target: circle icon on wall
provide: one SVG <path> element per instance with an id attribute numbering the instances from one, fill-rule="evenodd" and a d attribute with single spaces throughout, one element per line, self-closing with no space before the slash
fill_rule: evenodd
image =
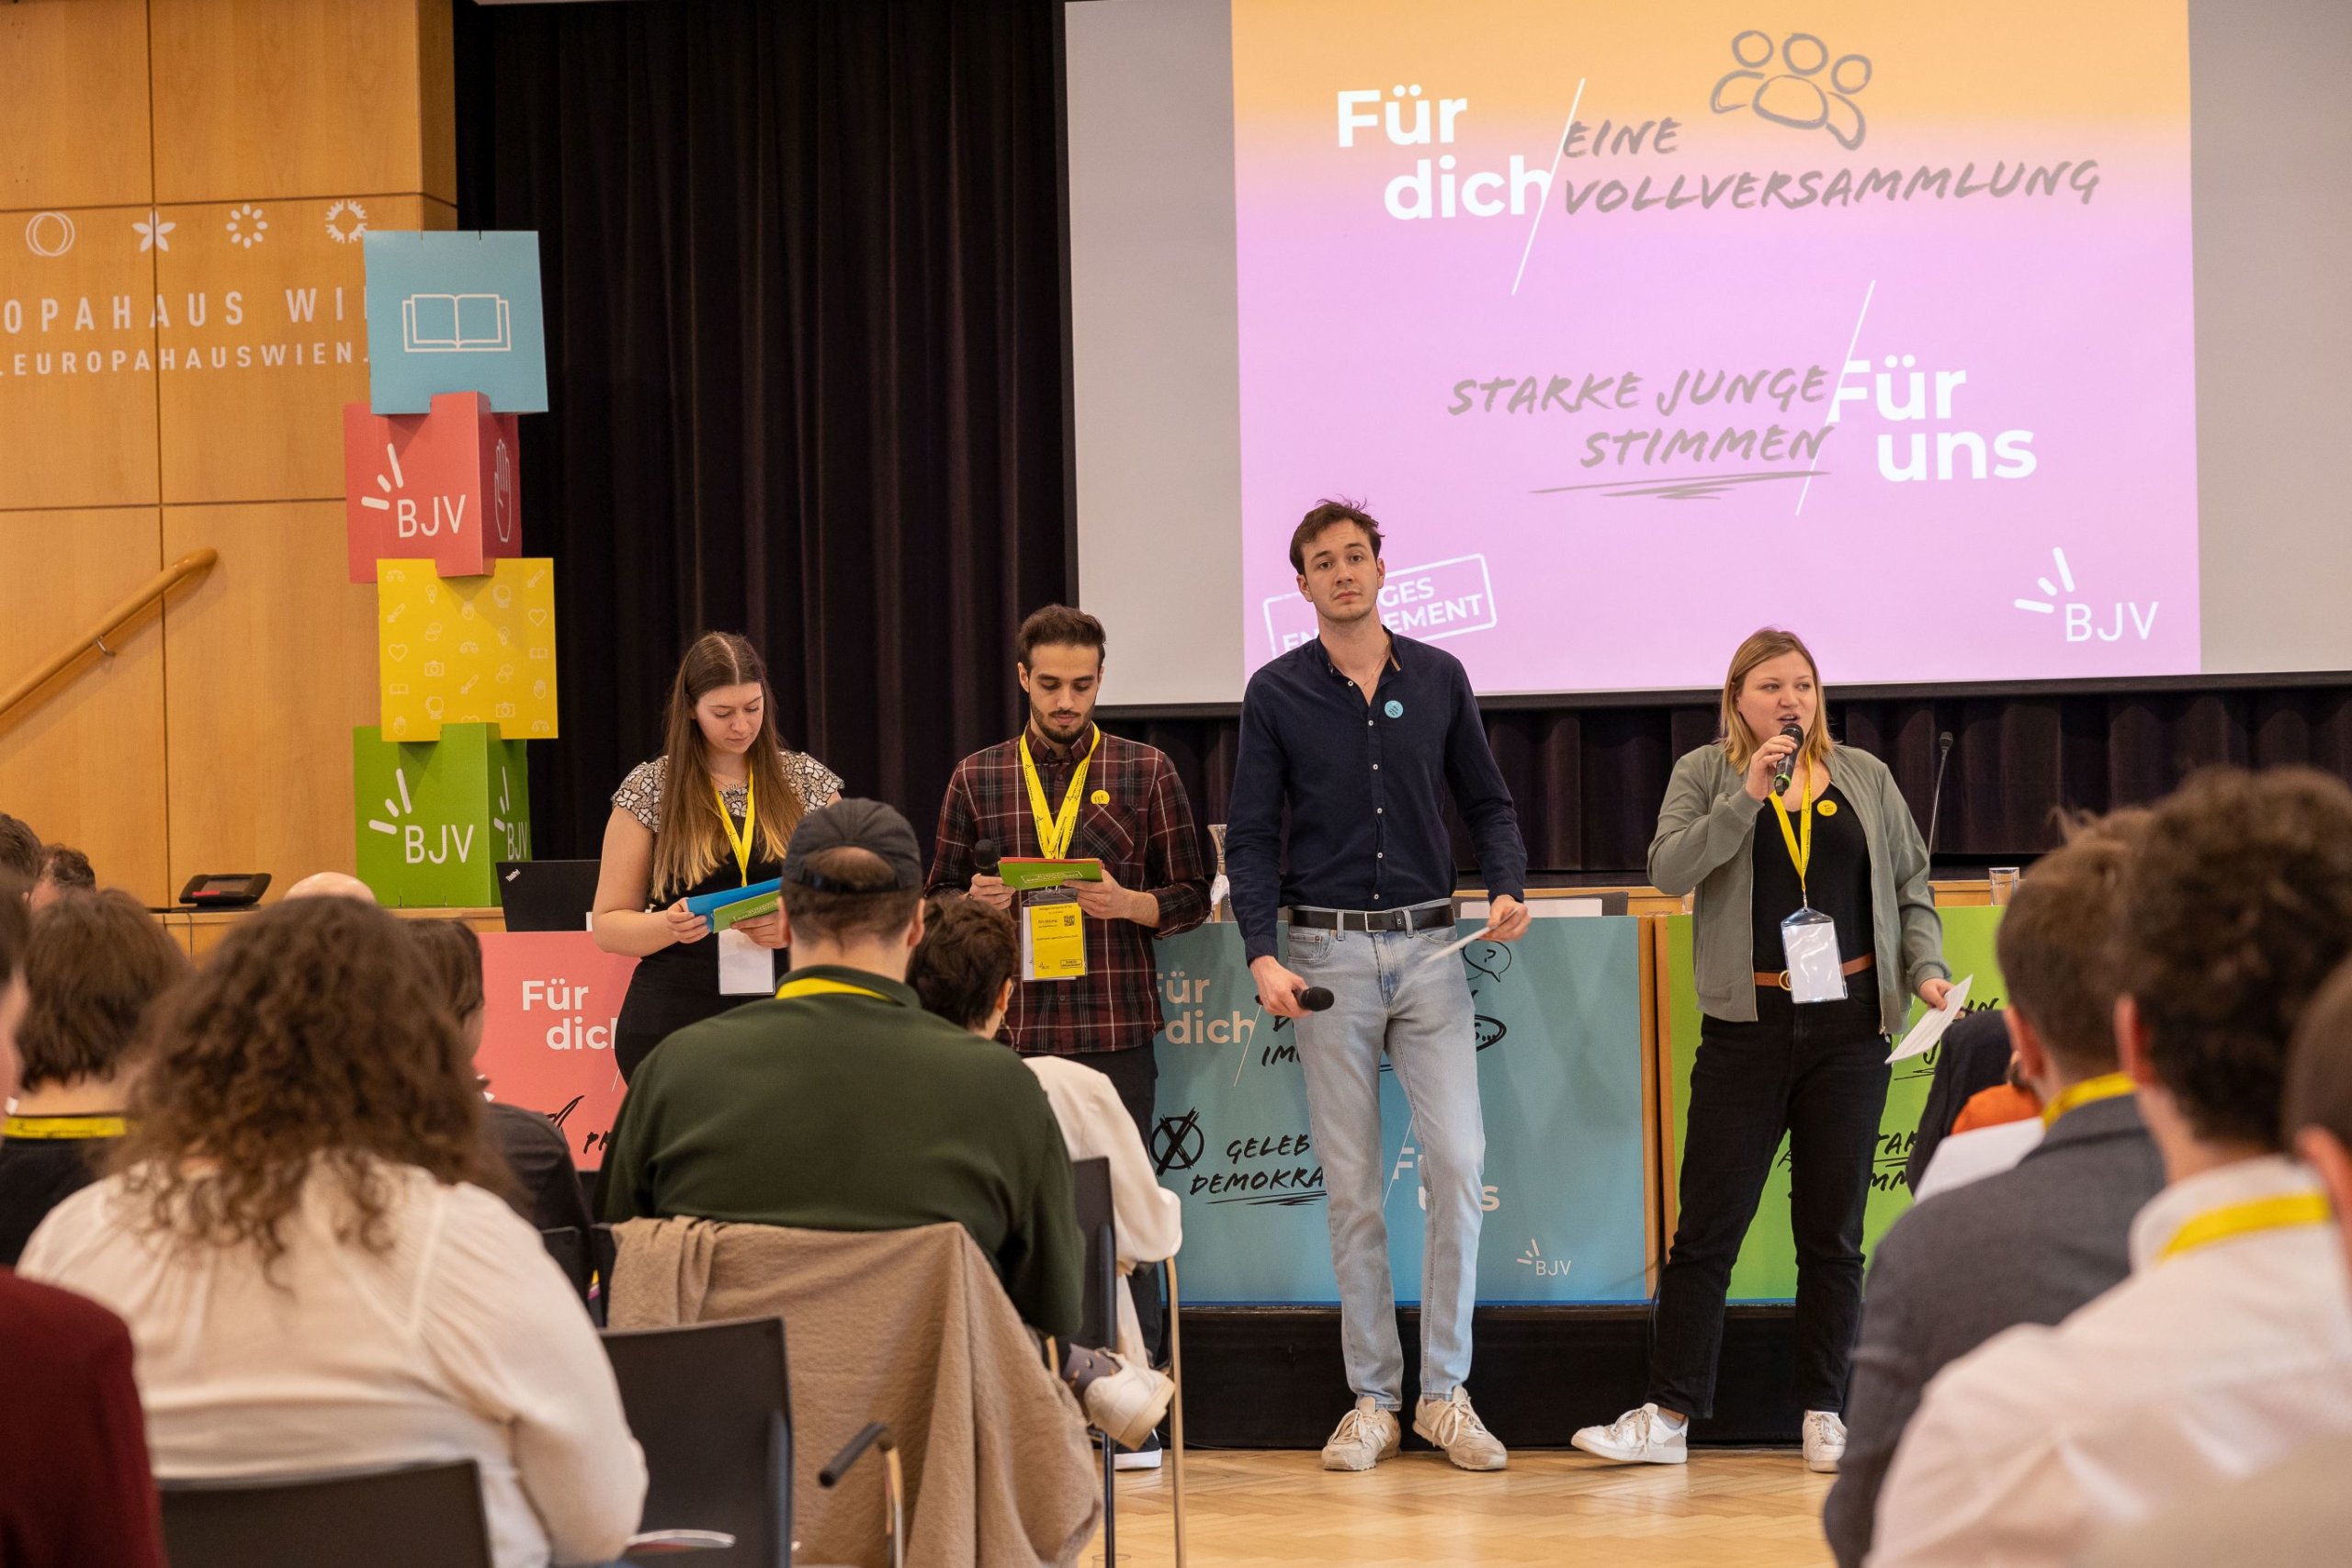
<path id="1" fill-rule="evenodd" d="M 61 257 L 72 250 L 76 239 L 76 229 L 73 220 L 65 212 L 51 210 L 34 214 L 28 222 L 25 232 L 26 245 L 34 254 L 47 258 Z"/>
<path id="2" fill-rule="evenodd" d="M 323 221 L 329 237 L 340 244 L 355 243 L 368 230 L 368 218 L 363 206 L 354 198 L 340 198 L 330 204 Z"/>
<path id="3" fill-rule="evenodd" d="M 249 249 L 264 242 L 269 226 L 262 209 L 249 202 L 232 210 L 226 220 L 225 227 L 231 243 Z"/>

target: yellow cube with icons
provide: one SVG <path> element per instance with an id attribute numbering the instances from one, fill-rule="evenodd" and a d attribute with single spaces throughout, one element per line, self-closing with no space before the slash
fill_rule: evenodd
<path id="1" fill-rule="evenodd" d="M 386 558 L 378 564 L 380 733 L 386 742 L 436 740 L 445 724 L 493 723 L 503 739 L 555 739 L 559 730 L 552 560 L 543 558 L 500 559 L 492 572 L 481 577 L 444 578 L 431 560 Z"/>

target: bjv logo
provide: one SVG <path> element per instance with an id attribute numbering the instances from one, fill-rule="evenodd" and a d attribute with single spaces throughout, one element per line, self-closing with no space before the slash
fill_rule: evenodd
<path id="1" fill-rule="evenodd" d="M 2057 581 L 2046 576 L 2036 579 L 2042 599 L 2018 598 L 2013 601 L 2015 609 L 2030 613 L 2062 617 L 2064 638 L 2068 643 L 2118 642 L 2132 635 L 2144 643 L 2153 635 L 2160 605 L 2160 602 L 2114 601 L 2109 605 L 2069 597 L 2059 603 L 2062 593 L 2071 596 L 2077 591 L 2071 565 L 2062 547 L 2051 549 Z"/>

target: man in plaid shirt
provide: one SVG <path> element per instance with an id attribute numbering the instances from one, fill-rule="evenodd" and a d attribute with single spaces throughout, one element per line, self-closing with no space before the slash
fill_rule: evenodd
<path id="1" fill-rule="evenodd" d="M 1027 617 L 1016 638 L 1017 673 L 1029 705 L 1025 735 L 1049 810 L 1060 808 L 1079 762 L 1089 756 L 1069 857 L 1100 859 L 1102 881 L 1070 885 L 1083 911 L 1086 974 L 1078 979 L 1017 982 L 1001 1037 L 1024 1055 L 1073 1055 L 1110 1076 L 1148 1148 L 1157 1075 L 1152 1045 L 1162 1021 L 1152 938 L 1192 929 L 1208 917 L 1209 881 L 1187 796 L 1167 755 L 1147 745 L 1098 732 L 1091 719 L 1102 676 L 1105 633 L 1093 615 L 1052 604 Z M 1043 852 L 1016 739 L 984 749 L 959 762 L 944 798 L 928 890 L 967 892 L 1022 919 L 1018 898 L 997 875 L 978 874 L 973 848 L 992 840 L 1001 857 L 1039 856 Z M 1139 1288 L 1136 1300 L 1148 1342 L 1156 1336 L 1158 1308 Z"/>

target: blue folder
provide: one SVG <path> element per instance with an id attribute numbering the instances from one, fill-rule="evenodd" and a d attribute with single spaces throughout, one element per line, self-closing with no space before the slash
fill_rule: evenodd
<path id="1" fill-rule="evenodd" d="M 779 891 L 782 885 L 780 877 L 737 888 L 689 897 L 685 901 L 688 908 L 696 915 L 708 919 L 717 910 L 724 907 Z"/>

